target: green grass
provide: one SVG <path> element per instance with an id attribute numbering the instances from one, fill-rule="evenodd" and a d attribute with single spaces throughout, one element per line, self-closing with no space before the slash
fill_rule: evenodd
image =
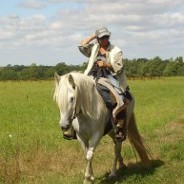
<path id="1" fill-rule="evenodd" d="M 184 104 L 184 96 L 183 98 L 184 92 L 184 78 L 160 78 L 162 79 L 152 80 L 148 80 L 130 81 L 130 85 L 135 95 L 136 99 L 136 116 L 140 126 L 144 131 L 148 132 L 152 131 L 156 128 L 161 126 L 172 120 L 177 118 L 184 114 Z"/>
<path id="2" fill-rule="evenodd" d="M 37 184 L 57 184 L 61 183 L 66 184 L 71 184 L 82 183 L 85 165 L 85 161 L 82 149 L 77 141 L 69 141 L 63 140 L 59 126 L 59 113 L 56 105 L 53 100 L 54 86 L 54 81 L 38 81 L 14 82 L 9 81 L 5 82 L 0 82 L 0 160 L 0 183 Z M 125 162 L 128 166 L 128 169 L 118 171 L 118 178 L 109 181 L 106 176 L 112 165 L 113 159 L 113 147 L 111 139 L 107 136 L 103 138 L 95 153 L 94 162 L 94 170 L 96 177 L 96 183 L 100 183 L 113 184 L 118 183 L 131 184 L 138 183 L 153 184 L 158 183 L 163 184 L 165 183 L 182 184 L 184 180 L 184 159 L 183 155 L 184 149 L 183 136 L 184 124 L 184 78 L 180 77 L 162 78 L 154 80 L 130 80 L 129 83 L 131 90 L 134 94 L 136 101 L 136 117 L 141 134 L 144 135 L 145 140 L 153 156 L 152 167 L 148 169 L 144 169 L 136 160 L 134 153 L 128 141 L 126 141 L 122 152 L 124 156 Z"/>

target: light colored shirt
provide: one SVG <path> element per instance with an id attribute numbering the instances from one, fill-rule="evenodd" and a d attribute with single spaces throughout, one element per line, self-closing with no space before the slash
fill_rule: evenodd
<path id="1" fill-rule="evenodd" d="M 121 50 L 116 46 L 115 46 L 110 43 L 108 49 L 107 47 L 106 56 L 107 62 L 109 62 L 112 66 L 111 74 L 116 77 L 120 84 L 123 88 L 123 90 L 125 90 L 127 86 L 127 82 L 126 77 L 124 70 L 123 58 L 123 54 Z M 84 73 L 84 74 L 88 75 L 91 70 L 93 67 L 97 58 L 97 55 L 99 51 L 100 47 L 98 43 L 89 43 L 91 44 L 79 45 L 78 47 L 81 53 L 87 57 L 89 58 L 89 60 L 87 68 Z"/>

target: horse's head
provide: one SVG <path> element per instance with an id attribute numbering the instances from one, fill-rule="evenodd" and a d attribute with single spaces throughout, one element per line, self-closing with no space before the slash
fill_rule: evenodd
<path id="1" fill-rule="evenodd" d="M 59 76 L 56 72 L 55 75 L 55 84 L 56 84 L 54 96 L 55 99 L 60 111 L 60 119 L 59 123 L 61 128 L 63 132 L 67 131 L 71 126 L 72 122 L 75 117 L 76 113 L 76 109 L 77 91 L 77 87 L 74 81 L 73 75 L 69 74 L 63 76 Z"/>

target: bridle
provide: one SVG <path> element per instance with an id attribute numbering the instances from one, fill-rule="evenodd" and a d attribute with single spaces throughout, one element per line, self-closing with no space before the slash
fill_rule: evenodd
<path id="1" fill-rule="evenodd" d="M 78 90 L 76 85 L 75 87 L 75 100 L 73 106 L 73 112 L 71 118 L 72 122 L 74 120 L 81 111 L 79 107 L 79 109 L 77 112 L 77 104 Z"/>

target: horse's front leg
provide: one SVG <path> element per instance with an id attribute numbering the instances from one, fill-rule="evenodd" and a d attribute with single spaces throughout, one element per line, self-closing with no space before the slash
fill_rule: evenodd
<path id="1" fill-rule="evenodd" d="M 86 150 L 86 161 L 87 161 L 85 174 L 84 183 L 84 184 L 89 183 L 93 183 L 94 181 L 94 176 L 92 166 L 92 162 L 94 150 L 94 148 L 92 147 Z"/>
<path id="2" fill-rule="evenodd" d="M 92 166 L 92 161 L 94 150 L 95 149 L 94 146 L 89 146 L 88 142 L 87 141 L 82 139 L 77 135 L 78 140 L 80 143 L 84 151 L 86 160 L 86 168 L 84 178 L 84 182 L 83 182 L 84 184 L 89 183 L 93 183 L 94 179 L 93 171 Z"/>

